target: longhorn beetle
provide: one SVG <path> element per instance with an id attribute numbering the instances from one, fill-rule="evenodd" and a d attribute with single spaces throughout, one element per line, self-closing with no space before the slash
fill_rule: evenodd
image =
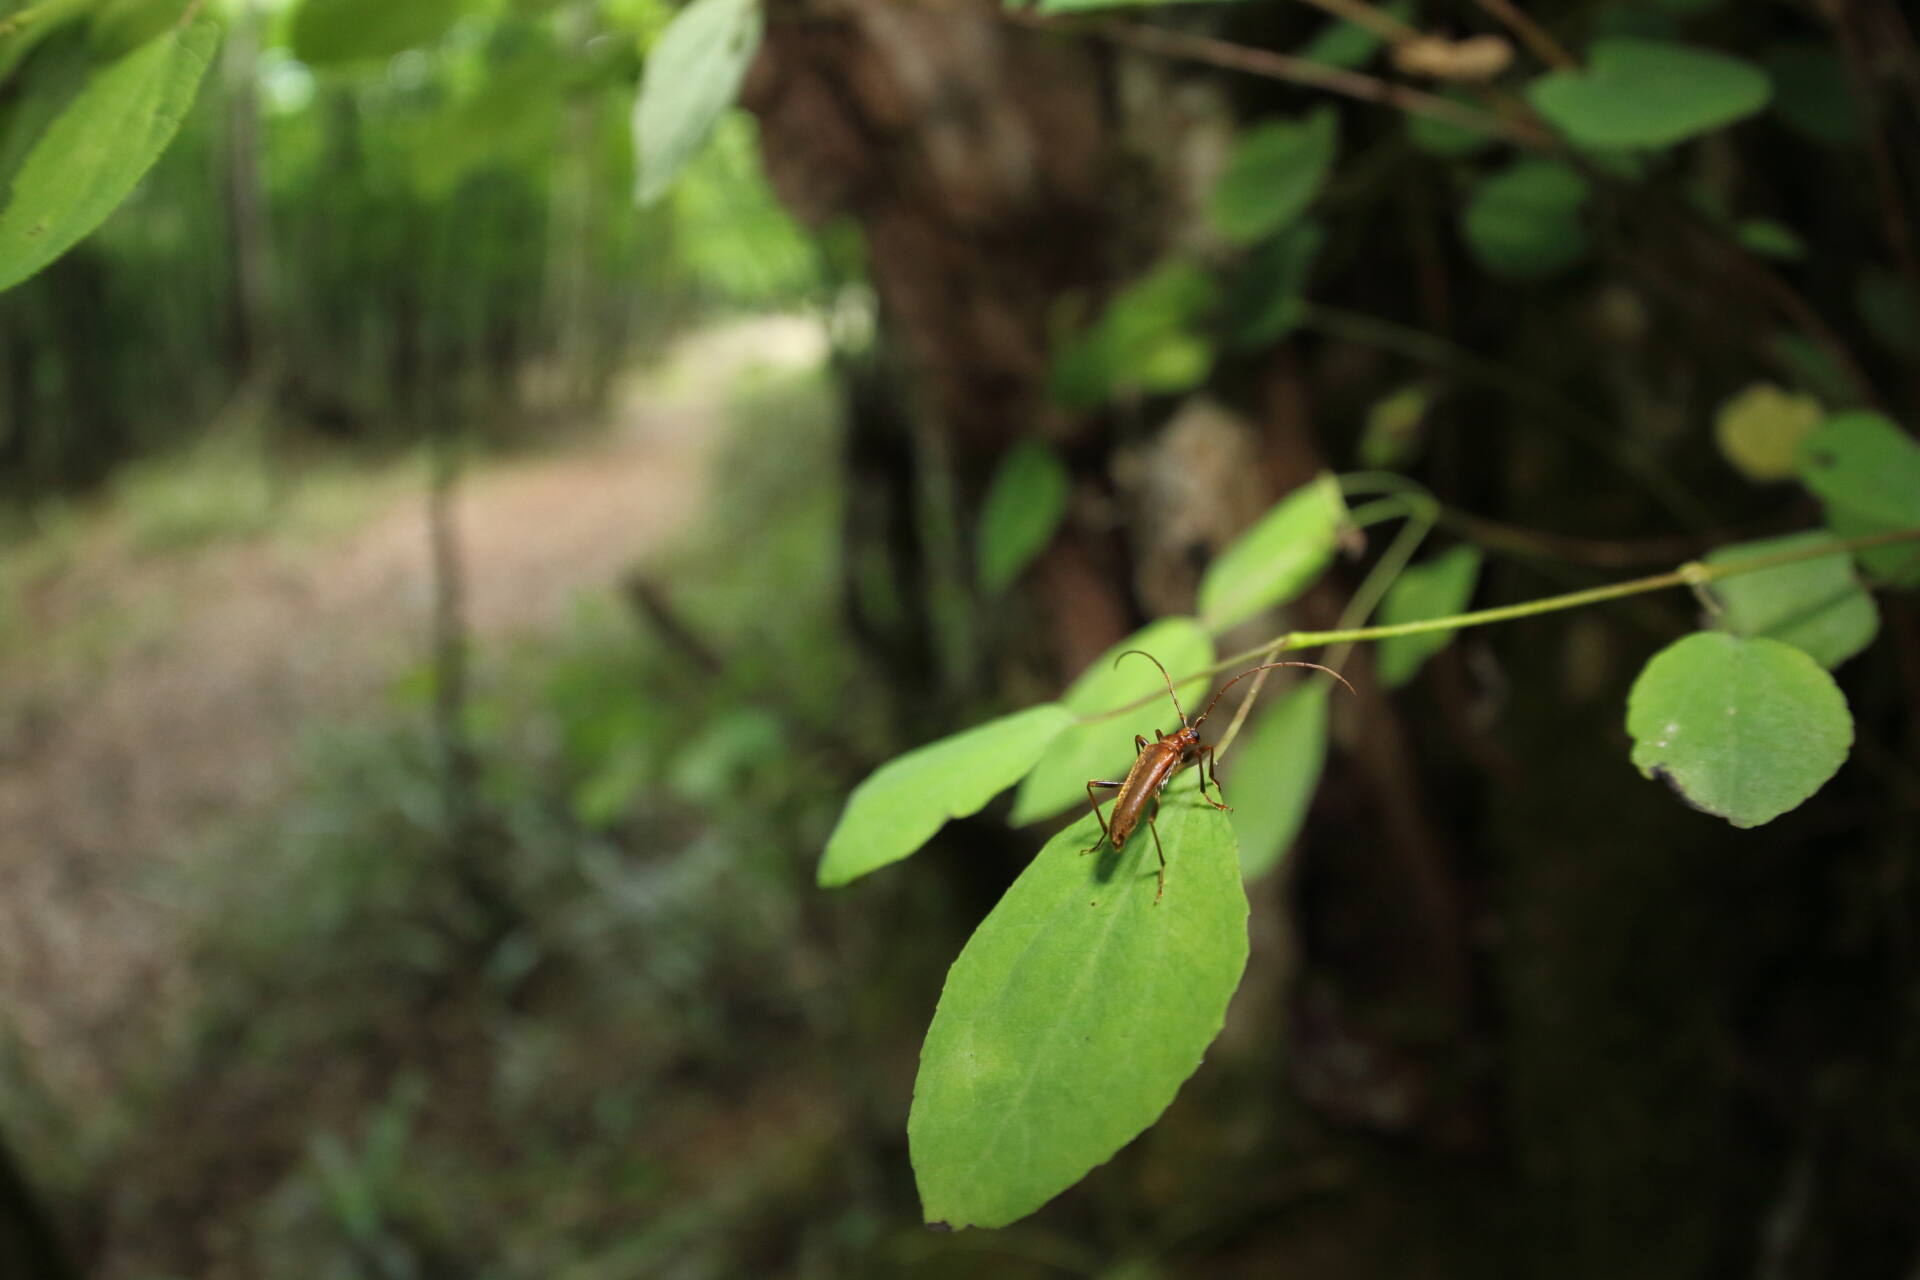
<path id="1" fill-rule="evenodd" d="M 1169 736 L 1156 729 L 1155 741 L 1150 743 L 1141 735 L 1135 735 L 1136 759 L 1123 781 L 1087 780 L 1087 795 L 1103 835 L 1082 854 L 1092 854 L 1106 839 L 1118 852 L 1136 829 L 1143 811 L 1146 815 L 1160 865 L 1155 901 L 1156 905 L 1164 892 L 1166 860 L 1158 837 L 1156 820 L 1161 794 L 1178 771 L 1191 763 L 1200 769 L 1200 796 L 1220 812 L 1232 812 L 1230 807 L 1207 796 L 1207 782 L 1213 767 L 1213 745 L 1201 742 L 1198 731 L 1227 689 L 1250 674 L 1278 667 L 1301 667 L 1321 671 L 1340 681 L 1352 693 L 1352 686 L 1337 672 L 1319 664 L 1294 661 L 1270 662 L 1245 670 L 1220 687 L 1198 719 L 1188 722 L 1166 669 L 1154 656 L 1140 650 L 1128 650 L 1116 655 L 1115 662 L 1133 653 L 1146 658 L 1159 668 L 1183 727 Z M 1117 790 L 1111 822 L 1101 814 L 1094 788 Z M 1216 774 L 1213 778 L 1214 791 L 1221 795 Z"/>

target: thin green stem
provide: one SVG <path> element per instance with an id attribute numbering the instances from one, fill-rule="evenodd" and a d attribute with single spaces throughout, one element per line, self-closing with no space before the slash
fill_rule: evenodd
<path id="1" fill-rule="evenodd" d="M 1449 631 L 1515 620 L 1683 586 L 1693 588 L 1719 580 L 1809 560 L 1911 542 L 1920 542 L 1920 527 L 1829 541 L 1815 546 L 1719 563 L 1690 562 L 1668 572 L 1516 604 L 1408 623 L 1318 631 L 1292 631 L 1176 679 L 1177 684 L 1242 668 L 1265 655 L 1412 635 Z M 1155 693 L 1100 714 L 1081 717 L 1082 723 L 1098 722 L 1135 710 L 1157 700 Z"/>

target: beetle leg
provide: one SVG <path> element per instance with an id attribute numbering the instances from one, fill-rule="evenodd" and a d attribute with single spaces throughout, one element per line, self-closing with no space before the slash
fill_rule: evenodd
<path id="1" fill-rule="evenodd" d="M 1095 787 L 1118 790 L 1124 786 L 1124 782 L 1088 780 L 1086 784 L 1087 792 L 1092 810 L 1101 827 L 1102 837 L 1096 840 L 1094 844 L 1082 852 L 1082 856 L 1091 853 L 1099 847 L 1102 838 L 1110 840 L 1110 832 L 1106 821 L 1099 807 L 1099 802 L 1094 796 L 1093 792 Z"/>
<path id="2" fill-rule="evenodd" d="M 1166 861 L 1157 830 L 1157 814 L 1159 806 L 1159 798 L 1156 794 L 1148 814 L 1149 829 L 1153 836 L 1159 863 L 1155 905 L 1159 903 L 1164 892 L 1166 869 Z"/>
<path id="3" fill-rule="evenodd" d="M 1200 773 L 1200 793 L 1215 809 L 1225 812 L 1232 812 L 1232 808 L 1224 803 L 1224 795 L 1219 786 L 1213 752 L 1213 744 L 1202 744 L 1198 749 Z M 1206 795 L 1206 786 L 1210 774 L 1214 790 L 1220 797 L 1219 803 Z"/>
<path id="4" fill-rule="evenodd" d="M 1136 746 L 1136 755 L 1144 751 L 1147 742 L 1143 735 L 1136 734 L 1134 739 Z"/>

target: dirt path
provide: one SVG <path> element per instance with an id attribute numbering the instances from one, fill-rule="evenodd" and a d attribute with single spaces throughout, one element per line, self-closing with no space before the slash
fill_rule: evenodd
<path id="1" fill-rule="evenodd" d="M 54 638 L 83 632 L 85 619 L 146 618 L 85 665 L 93 673 L 77 681 L 53 651 L 0 670 L 0 814 L 0 1003 L 36 1074 L 75 1098 L 114 1086 L 116 1048 L 150 1030 L 179 997 L 180 910 L 152 892 L 153 870 L 192 856 L 196 844 L 234 817 L 258 810 L 296 781 L 295 737 L 304 722 L 344 719 L 426 655 L 431 588 L 424 504 L 417 492 L 387 503 L 352 531 L 298 546 L 261 538 L 158 559 L 132 558 L 108 536 L 89 538 L 68 571 L 33 595 L 29 625 Z M 621 413 L 614 430 L 570 451 L 491 465 L 467 479 L 457 512 L 467 568 L 468 616 L 479 640 L 555 626 L 578 593 L 612 585 L 624 569 L 660 545 L 699 508 L 706 450 L 721 422 L 727 384 L 752 364 L 807 364 L 821 353 L 818 330 L 802 320 L 763 320 L 695 336 Z"/>

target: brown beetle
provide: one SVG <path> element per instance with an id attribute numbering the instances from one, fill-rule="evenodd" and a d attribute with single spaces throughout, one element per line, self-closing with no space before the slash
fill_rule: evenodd
<path id="1" fill-rule="evenodd" d="M 1116 656 L 1115 663 L 1129 654 L 1140 654 L 1159 668 L 1183 727 L 1169 736 L 1156 729 L 1156 740 L 1150 743 L 1141 735 L 1135 735 L 1136 759 L 1123 781 L 1088 780 L 1087 795 L 1103 834 L 1082 855 L 1097 851 L 1103 838 L 1117 850 L 1122 849 L 1145 813 L 1160 862 L 1155 904 L 1164 892 L 1166 862 L 1155 824 L 1160 795 L 1176 773 L 1191 763 L 1200 768 L 1199 794 L 1218 810 L 1229 813 L 1231 808 L 1207 795 L 1207 784 L 1213 765 L 1213 745 L 1201 742 L 1198 731 L 1227 689 L 1250 674 L 1278 667 L 1303 667 L 1321 671 L 1341 681 L 1352 693 L 1352 686 L 1337 672 L 1319 664 L 1294 661 L 1268 662 L 1241 672 L 1219 688 L 1199 718 L 1188 722 L 1167 671 L 1158 660 L 1141 650 L 1127 650 Z M 1110 822 L 1101 812 L 1094 788 L 1118 790 Z M 1216 774 L 1212 778 L 1214 791 L 1221 794 Z"/>

